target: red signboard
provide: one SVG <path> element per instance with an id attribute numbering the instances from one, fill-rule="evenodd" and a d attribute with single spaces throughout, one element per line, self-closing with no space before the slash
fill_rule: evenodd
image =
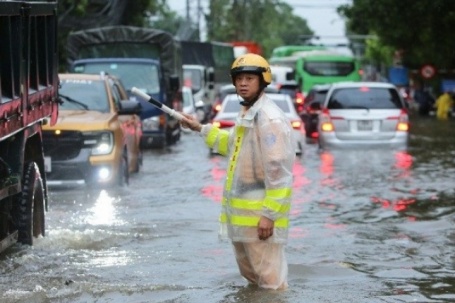
<path id="1" fill-rule="evenodd" d="M 421 76 L 426 79 L 432 78 L 436 73 L 436 71 L 435 67 L 429 64 L 428 64 L 421 66 L 420 72 Z"/>

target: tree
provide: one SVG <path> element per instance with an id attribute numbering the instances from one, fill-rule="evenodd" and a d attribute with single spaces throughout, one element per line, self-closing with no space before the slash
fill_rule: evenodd
<path id="1" fill-rule="evenodd" d="M 417 1 L 411 0 L 374 0 L 353 0 L 352 5 L 344 5 L 337 11 L 347 19 L 347 26 L 350 31 L 359 34 L 376 34 L 383 45 L 403 52 L 403 61 L 406 66 L 413 68 L 417 68 L 426 63 L 430 63 L 440 68 L 455 68 L 455 62 L 455 40 L 451 37 L 455 20 L 455 1 L 437 0 L 421 0 Z"/>
<path id="2" fill-rule="evenodd" d="M 254 41 L 259 43 L 262 47 L 266 57 L 270 55 L 273 49 L 278 46 L 289 44 L 295 44 L 301 35 L 313 35 L 314 33 L 308 26 L 305 20 L 293 14 L 292 7 L 285 3 L 275 0 L 210 0 L 209 12 L 206 16 L 207 32 L 208 40 L 228 42 L 233 41 Z"/>

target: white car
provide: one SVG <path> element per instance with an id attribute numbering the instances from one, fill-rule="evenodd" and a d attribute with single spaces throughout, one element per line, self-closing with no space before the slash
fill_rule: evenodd
<path id="1" fill-rule="evenodd" d="M 319 146 L 323 149 L 382 148 L 401 150 L 407 150 L 409 138 L 409 121 L 408 112 L 405 102 L 394 85 L 389 83 L 371 82 L 341 82 L 332 84 L 325 98 L 318 118 Z"/>
<path id="2" fill-rule="evenodd" d="M 292 126 L 294 131 L 293 133 L 296 146 L 295 147 L 296 155 L 301 155 L 303 152 L 303 148 L 305 140 L 305 133 L 302 120 L 296 111 L 290 96 L 286 94 L 270 93 L 266 93 L 267 96 L 275 102 L 288 118 Z M 221 108 L 212 121 L 213 125 L 220 128 L 229 129 L 234 126 L 236 119 L 241 108 L 240 102 L 244 100 L 239 95 L 235 94 L 228 94 L 223 101 Z"/>

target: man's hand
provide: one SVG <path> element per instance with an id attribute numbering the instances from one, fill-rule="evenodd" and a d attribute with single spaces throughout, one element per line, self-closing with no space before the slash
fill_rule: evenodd
<path id="1" fill-rule="evenodd" d="M 188 114 L 181 112 L 181 114 L 186 118 L 182 120 L 181 119 L 180 123 L 182 127 L 191 129 L 191 130 L 195 131 L 200 132 L 202 128 L 202 126 L 195 118 Z"/>
<path id="2" fill-rule="evenodd" d="M 261 216 L 261 217 L 258 224 L 258 236 L 260 240 L 266 240 L 273 235 L 274 223 L 274 221 L 264 216 Z"/>

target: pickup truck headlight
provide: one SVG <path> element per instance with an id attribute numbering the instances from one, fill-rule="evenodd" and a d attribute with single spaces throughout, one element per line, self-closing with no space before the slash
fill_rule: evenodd
<path id="1" fill-rule="evenodd" d="M 84 146 L 91 146 L 91 155 L 106 155 L 111 153 L 114 147 L 114 137 L 112 132 L 93 132 L 84 134 Z"/>

